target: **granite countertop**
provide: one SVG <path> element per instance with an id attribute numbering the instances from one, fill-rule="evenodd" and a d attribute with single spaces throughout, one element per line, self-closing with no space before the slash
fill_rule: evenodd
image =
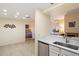
<path id="1" fill-rule="evenodd" d="M 55 44 L 53 43 L 56 42 L 56 41 L 65 43 L 65 39 L 61 36 L 55 35 L 50 35 L 42 38 L 40 38 L 37 40 L 51 45 L 67 50 L 78 54 L 79 54 L 79 50 L 76 50 L 62 46 Z M 73 44 L 72 43 L 72 45 L 73 45 Z"/>

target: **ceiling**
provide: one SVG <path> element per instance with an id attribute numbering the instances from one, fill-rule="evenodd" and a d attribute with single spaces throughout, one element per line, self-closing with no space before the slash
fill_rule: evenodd
<path id="1" fill-rule="evenodd" d="M 22 19 L 29 20 L 27 19 L 32 20 L 34 19 L 35 11 L 37 9 L 41 9 L 42 10 L 47 8 L 52 5 L 49 3 L 0 3 L 0 17 L 7 17 L 19 19 Z"/>
<path id="2" fill-rule="evenodd" d="M 77 9 L 73 9 L 67 12 L 66 14 L 79 14 L 79 8 L 75 8 Z"/>
<path id="3" fill-rule="evenodd" d="M 54 7 L 54 5 L 52 6 L 48 9 L 44 11 L 44 12 L 52 17 L 58 16 L 57 17 L 59 18 L 61 16 L 65 16 L 68 12 L 68 15 L 70 13 L 74 13 L 72 14 L 77 13 L 79 13 L 79 3 L 73 3 L 75 4 L 71 3 L 64 3 L 62 4 L 61 2 L 60 4 L 56 4 Z M 62 18 L 63 18 L 64 17 L 62 17 Z"/>

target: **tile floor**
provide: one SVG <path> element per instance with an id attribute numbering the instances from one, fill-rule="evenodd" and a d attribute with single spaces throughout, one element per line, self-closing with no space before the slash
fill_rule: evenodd
<path id="1" fill-rule="evenodd" d="M 0 47 L 0 56 L 34 56 L 35 54 L 35 44 L 33 39 L 29 39 L 27 40 L 26 41 L 26 42 L 16 44 L 3 46 Z"/>

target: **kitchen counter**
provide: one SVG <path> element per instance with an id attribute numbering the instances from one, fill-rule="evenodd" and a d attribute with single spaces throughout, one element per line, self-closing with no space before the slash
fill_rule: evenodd
<path id="1" fill-rule="evenodd" d="M 53 43 L 56 42 L 56 41 L 65 43 L 65 39 L 61 36 L 55 35 L 51 35 L 44 37 L 37 40 L 51 45 L 67 50 L 70 51 L 74 53 L 79 54 L 79 50 L 76 50 L 62 46 L 55 44 Z M 72 45 L 73 45 L 73 44 L 72 43 Z M 76 45 L 76 44 L 75 43 L 75 45 Z"/>

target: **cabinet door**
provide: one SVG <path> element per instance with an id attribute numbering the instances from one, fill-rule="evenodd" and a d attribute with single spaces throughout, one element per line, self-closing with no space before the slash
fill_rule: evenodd
<path id="1" fill-rule="evenodd" d="M 59 56 L 59 54 L 55 52 L 51 52 L 50 50 L 49 55 L 50 56 Z"/>
<path id="2" fill-rule="evenodd" d="M 49 54 L 48 47 L 49 45 L 39 41 L 38 44 L 38 55 L 41 56 L 48 56 Z"/>
<path id="3" fill-rule="evenodd" d="M 49 56 L 59 56 L 60 55 L 59 50 L 60 48 L 50 45 L 49 46 Z"/>
<path id="4" fill-rule="evenodd" d="M 52 45 L 49 45 L 49 49 L 50 51 L 55 50 L 53 51 L 59 52 L 60 50 L 61 49 Z"/>

